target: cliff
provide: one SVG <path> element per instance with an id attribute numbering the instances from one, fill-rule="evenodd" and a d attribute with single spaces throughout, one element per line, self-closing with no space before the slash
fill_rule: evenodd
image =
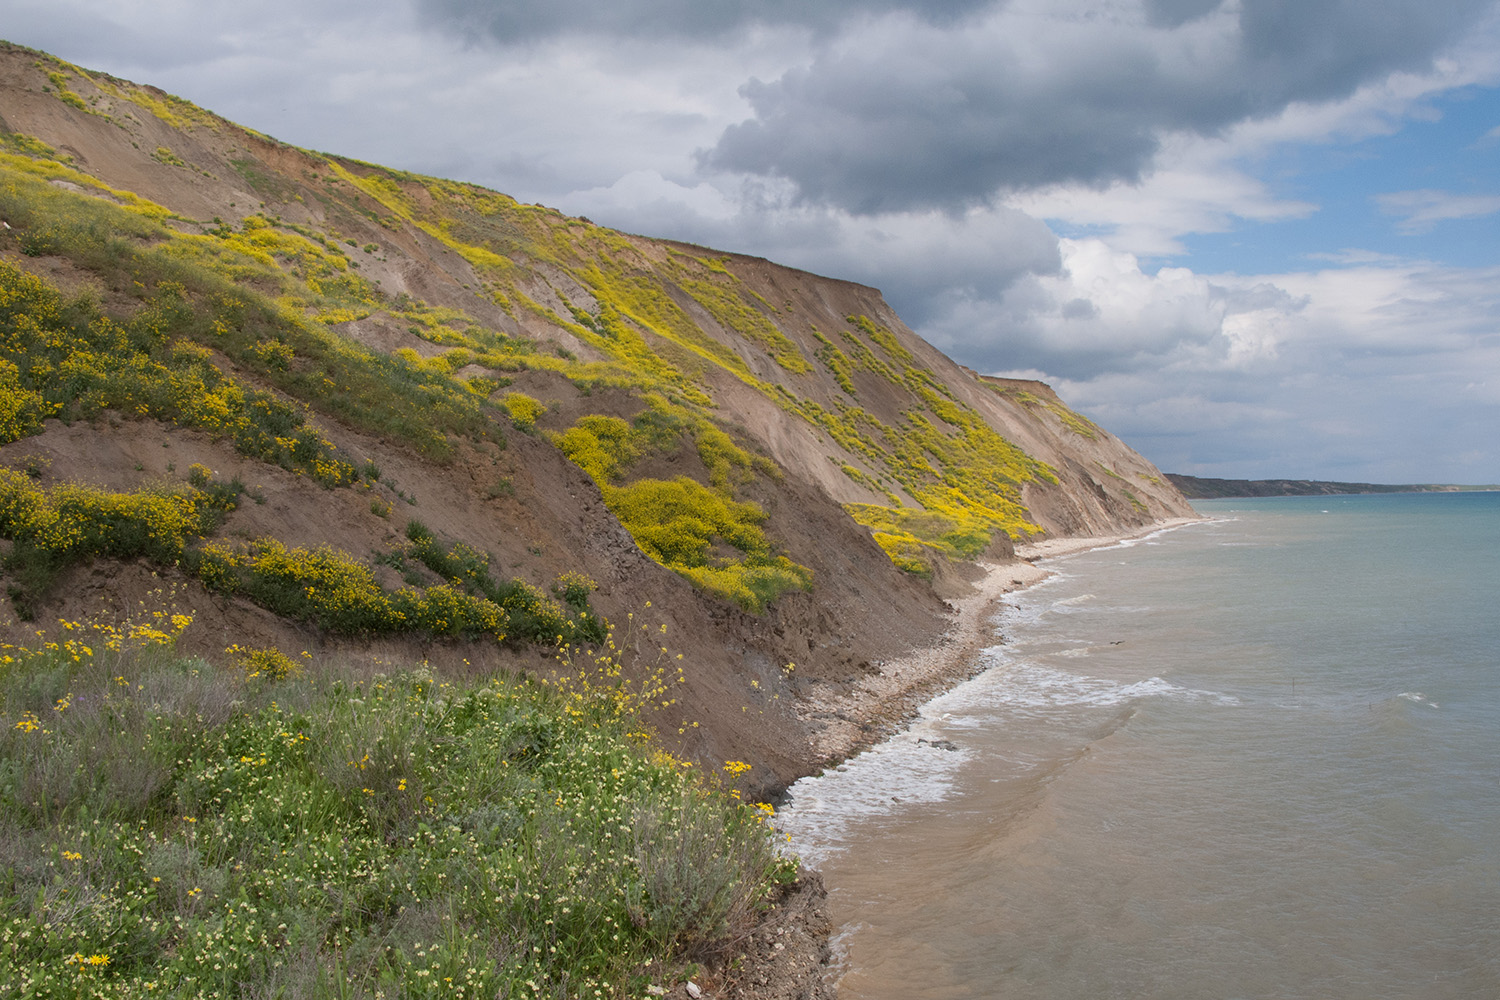
<path id="1" fill-rule="evenodd" d="M 182 647 L 220 661 L 235 647 L 343 660 L 357 674 L 419 659 L 456 672 L 574 669 L 611 622 L 617 654 L 597 679 L 634 684 L 662 738 L 691 758 L 751 763 L 750 791 L 772 792 L 820 765 L 795 706 L 813 688 L 836 691 L 943 632 L 977 560 L 1006 560 L 1019 540 L 1119 533 L 1193 511 L 1153 465 L 1035 382 L 982 377 L 955 364 L 907 328 L 874 289 L 736 254 L 616 232 L 487 190 L 292 147 L 157 91 L 7 45 L 0 49 L 0 385 L 0 508 L 10 628 L 130 611 L 149 594 L 197 612 Z"/>

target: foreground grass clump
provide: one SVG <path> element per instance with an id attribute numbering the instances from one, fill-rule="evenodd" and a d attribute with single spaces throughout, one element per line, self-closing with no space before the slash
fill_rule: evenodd
<path id="1" fill-rule="evenodd" d="M 776 854 L 761 810 L 743 805 L 652 745 L 613 684 L 543 688 L 504 678 L 471 685 L 445 682 L 422 670 L 355 681 L 316 669 L 227 669 L 172 654 L 173 630 L 62 623 L 71 643 L 10 650 L 0 670 L 0 994 L 35 997 L 640 996 L 651 983 L 670 982 L 684 957 L 741 925 L 792 864 Z"/>

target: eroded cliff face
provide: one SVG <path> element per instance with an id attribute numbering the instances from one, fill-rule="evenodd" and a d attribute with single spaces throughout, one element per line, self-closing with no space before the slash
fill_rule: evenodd
<path id="1" fill-rule="evenodd" d="M 203 515 L 165 547 L 95 544 L 52 553 L 41 576 L 24 563 L 41 543 L 11 516 L 6 576 L 14 612 L 38 620 L 129 612 L 150 593 L 197 612 L 183 644 L 212 658 L 236 644 L 343 659 L 351 671 L 376 671 L 423 659 L 450 670 L 551 672 L 586 659 L 549 638 L 598 647 L 597 619 L 609 619 L 626 680 L 663 679 L 651 716 L 667 742 L 704 761 L 745 760 L 769 792 L 820 764 L 793 706 L 809 685 L 844 686 L 942 631 L 965 561 L 1008 558 L 1013 541 L 1050 535 L 1112 534 L 1192 512 L 1175 488 L 1145 460 L 1038 383 L 982 377 L 955 364 L 908 329 L 873 289 L 734 254 L 619 233 L 485 190 L 289 147 L 164 94 L 13 47 L 0 51 L 0 263 L 8 402 L 0 452 L 11 496 L 46 506 L 80 482 L 123 511 L 147 493 L 170 493 Z M 335 574 L 361 588 L 361 618 L 325 592 Z M 280 571 L 295 600 L 265 584 L 275 551 Z"/>

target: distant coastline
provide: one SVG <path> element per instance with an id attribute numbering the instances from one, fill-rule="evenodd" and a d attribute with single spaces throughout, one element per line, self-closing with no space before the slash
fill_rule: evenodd
<path id="1" fill-rule="evenodd" d="M 1284 479 L 1262 480 L 1244 480 L 1204 478 L 1165 472 L 1166 476 L 1188 500 L 1203 499 L 1396 493 L 1487 491 L 1500 489 L 1500 485 L 1408 484 L 1401 485 Z"/>

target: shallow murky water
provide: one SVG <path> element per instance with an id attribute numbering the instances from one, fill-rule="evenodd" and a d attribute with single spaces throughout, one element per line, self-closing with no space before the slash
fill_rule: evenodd
<path id="1" fill-rule="evenodd" d="M 1500 549 L 1500 494 L 1461 494 L 1213 502 L 1200 508 L 1217 520 L 1052 563 L 1062 576 L 1015 596 L 996 623 L 1003 640 L 984 654 L 993 668 L 929 705 L 913 730 L 824 776 L 799 782 L 779 822 L 830 885 L 845 998 L 1311 997 L 1500 997 Z"/>

